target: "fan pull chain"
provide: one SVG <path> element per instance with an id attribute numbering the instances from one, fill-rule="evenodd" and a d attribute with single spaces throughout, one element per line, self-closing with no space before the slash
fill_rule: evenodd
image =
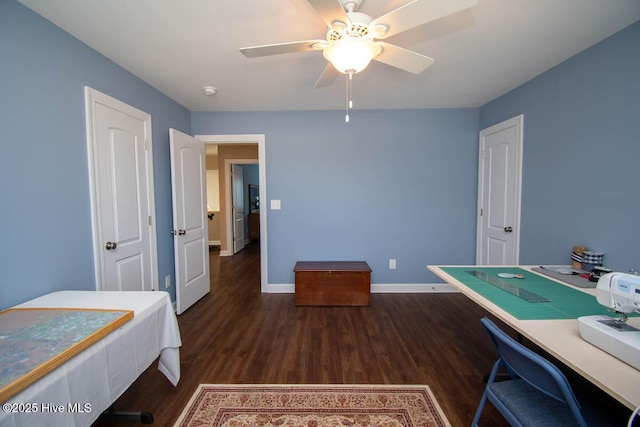
<path id="1" fill-rule="evenodd" d="M 353 73 L 352 71 L 348 73 L 348 101 L 349 109 L 352 109 L 353 107 L 352 96 L 352 81 Z"/>
<path id="2" fill-rule="evenodd" d="M 346 78 L 345 83 L 346 81 L 346 98 L 345 117 L 345 122 L 349 124 L 349 81 L 348 74 L 345 74 Z"/>
<path id="3" fill-rule="evenodd" d="M 353 71 L 347 71 L 346 76 L 346 107 L 345 122 L 349 124 L 349 110 L 353 108 L 352 95 L 352 83 Z"/>

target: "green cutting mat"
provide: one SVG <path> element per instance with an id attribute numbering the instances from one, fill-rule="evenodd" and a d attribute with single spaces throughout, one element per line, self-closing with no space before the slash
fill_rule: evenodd
<path id="1" fill-rule="evenodd" d="M 441 269 L 471 289 L 520 320 L 574 319 L 581 316 L 611 314 L 607 309 L 598 303 L 595 297 L 520 268 L 484 267 L 442 267 Z M 551 302 L 529 302 L 506 291 L 484 281 L 466 272 L 475 270 L 480 271 L 496 278 L 498 273 L 524 274 L 524 279 L 500 279 L 551 300 Z"/>

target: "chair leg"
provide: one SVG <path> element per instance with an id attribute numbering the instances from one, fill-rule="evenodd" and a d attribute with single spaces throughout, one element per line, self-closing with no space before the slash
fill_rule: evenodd
<path id="1" fill-rule="evenodd" d="M 487 389 L 494 381 L 498 371 L 501 365 L 501 359 L 500 359 L 494 363 L 492 370 L 486 382 L 487 382 L 477 409 L 471 425 L 473 427 L 477 427 L 483 411 L 487 398 Z"/>
<path id="2" fill-rule="evenodd" d="M 473 420 L 471 424 L 471 427 L 478 427 L 478 424 L 482 414 L 487 398 L 486 394 L 486 390 L 485 389 L 482 396 L 475 414 Z"/>

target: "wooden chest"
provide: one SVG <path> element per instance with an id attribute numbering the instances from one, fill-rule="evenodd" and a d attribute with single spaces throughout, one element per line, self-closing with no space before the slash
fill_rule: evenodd
<path id="1" fill-rule="evenodd" d="M 371 270 L 367 263 L 362 261 L 298 261 L 294 267 L 295 277 L 295 305 L 332 306 L 368 306 L 370 302 L 370 278 Z"/>

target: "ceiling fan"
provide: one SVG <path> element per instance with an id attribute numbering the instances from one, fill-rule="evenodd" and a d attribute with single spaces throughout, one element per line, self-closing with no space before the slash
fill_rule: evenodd
<path id="1" fill-rule="evenodd" d="M 379 41 L 423 24 L 474 6 L 478 0 L 414 0 L 375 19 L 363 13 L 357 12 L 364 0 L 308 0 L 328 27 L 325 39 L 308 40 L 241 48 L 240 51 L 249 58 L 297 52 L 318 50 L 323 52 L 324 57 L 329 61 L 316 84 L 316 88 L 332 85 L 339 73 L 347 74 L 347 112 L 346 121 L 348 121 L 348 111 L 351 106 L 350 86 L 353 75 L 365 69 L 372 59 L 402 70 L 416 74 L 420 74 L 433 63 L 434 59 L 383 41 Z"/>

